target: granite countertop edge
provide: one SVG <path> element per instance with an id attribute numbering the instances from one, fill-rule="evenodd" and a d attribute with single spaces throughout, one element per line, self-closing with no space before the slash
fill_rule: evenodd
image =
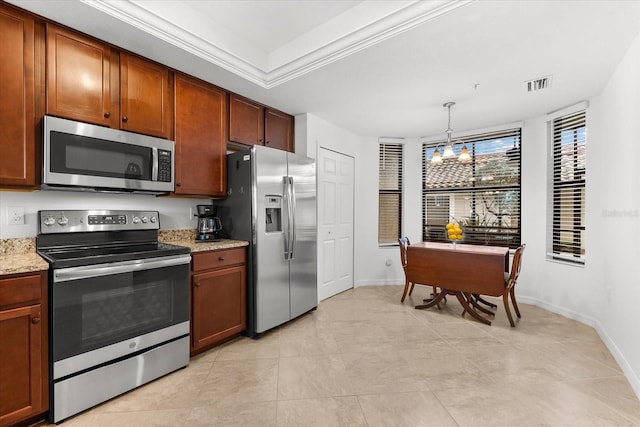
<path id="1" fill-rule="evenodd" d="M 220 250 L 237 248 L 241 247 L 245 247 L 249 245 L 249 242 L 245 241 L 226 239 L 221 239 L 220 241 L 212 242 L 196 242 L 193 240 L 176 240 L 162 241 L 165 243 L 188 247 L 191 251 L 191 253 Z"/>
<path id="2" fill-rule="evenodd" d="M 0 253 L 0 276 L 28 273 L 37 271 L 48 270 L 49 266 L 47 262 L 35 252 L 35 249 L 31 246 L 30 251 L 22 253 L 14 253 L 8 254 L 7 251 Z M 249 242 L 245 241 L 225 239 L 215 242 L 197 243 L 193 240 L 162 240 L 166 243 L 188 247 L 192 253 L 229 249 L 248 246 Z"/>

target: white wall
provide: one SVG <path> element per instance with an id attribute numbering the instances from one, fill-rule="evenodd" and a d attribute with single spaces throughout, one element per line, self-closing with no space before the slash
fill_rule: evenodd
<path id="1" fill-rule="evenodd" d="M 637 268 L 640 258 L 640 250 L 635 240 L 640 236 L 640 169 L 638 165 L 638 136 L 640 132 L 640 103 L 637 98 L 640 91 L 640 37 L 639 35 L 614 73 L 602 94 L 593 101 L 593 132 L 588 136 L 590 145 L 592 140 L 598 141 L 599 151 L 587 155 L 594 161 L 587 167 L 588 186 L 594 186 L 594 196 L 591 203 L 597 232 L 594 237 L 604 260 L 599 283 L 593 283 L 605 295 L 597 301 L 601 309 L 598 317 L 599 329 L 610 347 L 615 349 L 614 355 L 623 357 L 629 365 L 618 359 L 640 397 L 640 337 L 636 326 L 640 324 L 640 312 L 637 303 L 640 299 L 640 281 Z"/>
<path id="2" fill-rule="evenodd" d="M 635 240 L 640 236 L 640 168 L 636 165 L 640 150 L 637 141 L 640 130 L 640 104 L 637 97 L 640 90 L 640 35 L 634 42 L 601 94 L 590 100 L 587 111 L 588 143 L 586 213 L 586 265 L 578 266 L 546 260 L 547 212 L 548 116 L 525 120 L 523 127 L 522 162 L 522 241 L 527 244 L 517 291 L 519 300 L 537 305 L 595 327 L 625 373 L 636 393 L 640 397 L 640 337 L 637 332 L 640 316 L 637 303 L 640 299 L 640 280 L 636 266 L 640 259 L 640 250 Z M 358 205 L 363 216 L 356 216 L 357 259 L 367 261 L 358 268 L 357 284 L 403 284 L 403 272 L 398 266 L 397 248 L 379 248 L 377 244 L 377 205 L 378 161 L 376 140 L 363 138 L 360 156 L 357 160 L 359 167 Z M 418 140 L 405 140 L 405 170 L 404 233 L 414 240 L 421 239 L 421 203 L 420 199 L 421 155 Z M 385 267 L 386 258 L 393 260 L 392 268 Z"/>
<path id="3" fill-rule="evenodd" d="M 142 210 L 156 210 L 160 212 L 160 225 L 162 230 L 168 230 L 192 228 L 196 227 L 195 218 L 190 217 L 190 207 L 195 211 L 195 205 L 211 203 L 209 199 L 195 199 L 163 197 L 158 197 L 143 195 L 91 193 L 47 190 L 49 191 L 19 192 L 12 192 L 0 191 L 0 239 L 28 237 L 35 237 L 38 231 L 37 226 L 37 210 L 57 209 L 119 209 Z M 25 225 L 7 225 L 7 207 L 23 207 L 25 211 Z"/>

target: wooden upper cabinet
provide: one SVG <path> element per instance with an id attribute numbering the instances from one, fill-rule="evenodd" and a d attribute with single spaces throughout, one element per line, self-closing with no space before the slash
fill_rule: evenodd
<path id="1" fill-rule="evenodd" d="M 264 107 L 260 104 L 234 94 L 230 94 L 229 103 L 229 141 L 243 144 L 252 145 L 256 144 L 263 145 L 264 139 Z"/>
<path id="2" fill-rule="evenodd" d="M 247 145 L 263 145 L 287 151 L 294 152 L 294 120 L 293 116 L 265 106 L 243 97 L 230 93 L 229 102 L 229 141 Z"/>
<path id="3" fill-rule="evenodd" d="M 35 43 L 35 33 L 36 25 L 33 18 L 4 5 L 0 4 L 0 84 L 0 99 L 4 106 L 0 115 L 0 143 L 2 147 L 0 158 L 0 186 L 33 186 L 37 185 L 36 161 L 37 157 L 35 132 L 36 126 L 35 103 L 36 88 L 35 72 L 38 65 L 36 59 L 37 51 Z"/>
<path id="4" fill-rule="evenodd" d="M 47 50 L 47 90 L 46 113 L 52 115 L 139 133 L 166 138 L 172 138 L 173 116 L 172 77 L 168 68 L 136 56 L 117 51 L 105 43 L 72 31 L 48 23 L 46 40 Z"/>
<path id="5" fill-rule="evenodd" d="M 168 68 L 132 55 L 121 53 L 120 60 L 121 129 L 166 138 L 171 138 L 171 129 L 173 124 L 172 115 L 172 85 Z"/>
<path id="6" fill-rule="evenodd" d="M 266 108 L 265 113 L 265 145 L 270 147 L 292 152 L 294 152 L 294 120 L 293 116 L 287 114 L 270 108 Z"/>
<path id="7" fill-rule="evenodd" d="M 226 128 L 227 95 L 224 90 L 186 75 L 176 73 L 175 80 L 175 137 L 176 149 L 175 194 L 186 195 L 222 196 L 226 194 Z"/>
<path id="8" fill-rule="evenodd" d="M 118 127 L 119 108 L 118 91 L 118 55 L 108 46 L 98 41 L 47 23 L 47 92 L 46 113 L 52 115 L 112 127 Z"/>

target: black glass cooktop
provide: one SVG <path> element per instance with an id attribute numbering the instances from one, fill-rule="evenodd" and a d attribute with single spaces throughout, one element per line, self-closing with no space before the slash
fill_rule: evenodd
<path id="1" fill-rule="evenodd" d="M 190 249 L 186 247 L 163 243 L 145 243 L 141 244 L 75 247 L 69 248 L 51 248 L 38 250 L 38 253 L 50 263 L 55 268 L 62 268 L 116 262 L 184 254 L 190 253 Z"/>

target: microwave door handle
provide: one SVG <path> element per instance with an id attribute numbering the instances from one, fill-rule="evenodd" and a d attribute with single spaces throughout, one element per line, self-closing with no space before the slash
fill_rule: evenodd
<path id="1" fill-rule="evenodd" d="M 158 156 L 158 150 L 156 147 L 152 147 L 152 172 L 151 181 L 158 181 L 158 161 L 159 163 Z"/>

